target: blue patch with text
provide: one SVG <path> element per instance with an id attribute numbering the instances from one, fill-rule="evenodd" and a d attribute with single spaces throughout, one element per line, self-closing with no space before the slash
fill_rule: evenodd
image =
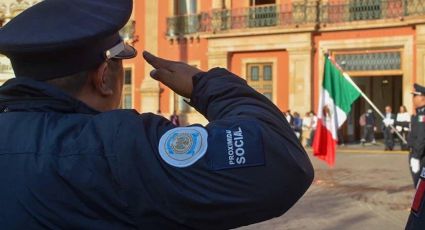
<path id="1" fill-rule="evenodd" d="M 220 121 L 219 123 L 215 123 L 209 130 L 207 157 L 209 164 L 213 170 L 219 170 L 263 165 L 265 164 L 265 157 L 261 132 L 255 121 L 244 121 L 232 122 Z"/>

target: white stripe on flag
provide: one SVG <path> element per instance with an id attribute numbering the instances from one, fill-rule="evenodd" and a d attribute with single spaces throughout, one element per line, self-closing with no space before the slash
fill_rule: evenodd
<path id="1" fill-rule="evenodd" d="M 328 91 L 323 88 L 321 90 L 321 97 L 319 104 L 318 118 L 323 120 L 323 124 L 332 135 L 332 136 L 334 140 L 338 140 L 337 131 L 338 128 L 344 123 L 347 118 L 347 114 L 337 106 L 335 104 L 333 99 L 328 92 Z M 323 111 L 324 106 L 328 107 L 330 112 L 330 116 L 326 117 L 324 116 Z"/>

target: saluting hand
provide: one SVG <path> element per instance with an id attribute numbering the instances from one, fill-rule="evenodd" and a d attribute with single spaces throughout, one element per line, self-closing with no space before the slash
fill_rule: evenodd
<path id="1" fill-rule="evenodd" d="M 178 94 L 186 98 L 190 98 L 192 93 L 193 87 L 192 77 L 196 74 L 202 71 L 197 68 L 182 62 L 171 61 L 157 57 L 146 51 L 144 51 L 143 56 L 146 61 L 155 68 L 150 74 L 152 78 L 161 82 L 168 87 Z"/>

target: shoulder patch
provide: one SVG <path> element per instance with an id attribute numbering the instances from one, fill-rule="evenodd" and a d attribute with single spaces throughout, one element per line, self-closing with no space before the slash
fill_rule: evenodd
<path id="1" fill-rule="evenodd" d="M 181 168 L 190 166 L 195 163 L 201 158 L 205 155 L 208 145 L 208 135 L 207 131 L 203 128 L 199 127 L 178 127 L 180 128 L 175 128 L 168 131 L 161 137 L 158 148 L 161 157 L 164 161 L 170 165 Z"/>
<path id="2" fill-rule="evenodd" d="M 262 136 L 260 129 L 256 123 L 252 121 L 242 120 L 229 122 L 222 122 L 213 126 L 215 127 L 209 129 L 210 134 L 209 141 L 210 147 L 208 151 L 207 158 L 212 170 L 220 170 L 238 168 L 256 166 L 260 166 L 265 164 L 265 156 L 263 147 Z"/>

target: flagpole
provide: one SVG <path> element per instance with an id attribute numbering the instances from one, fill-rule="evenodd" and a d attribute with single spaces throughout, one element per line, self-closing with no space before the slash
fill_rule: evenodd
<path id="1" fill-rule="evenodd" d="M 343 75 L 346 80 L 354 87 L 376 112 L 379 114 L 382 119 L 385 119 L 385 117 L 374 104 L 362 91 L 355 83 L 347 73 L 343 72 Z M 403 142 L 405 144 L 407 144 L 407 142 L 401 134 L 396 130 L 392 124 L 388 124 L 391 128 Z"/>
<path id="2" fill-rule="evenodd" d="M 384 115 L 383 115 L 380 111 L 374 104 L 362 91 L 355 83 L 348 74 L 344 72 L 342 68 L 333 60 L 328 52 L 326 52 L 326 56 L 343 74 L 344 78 L 354 87 L 369 104 L 380 116 L 383 119 L 385 119 Z M 389 124 L 390 127 L 403 142 L 405 144 L 407 144 L 407 142 L 403 136 L 396 130 L 392 124 Z"/>

